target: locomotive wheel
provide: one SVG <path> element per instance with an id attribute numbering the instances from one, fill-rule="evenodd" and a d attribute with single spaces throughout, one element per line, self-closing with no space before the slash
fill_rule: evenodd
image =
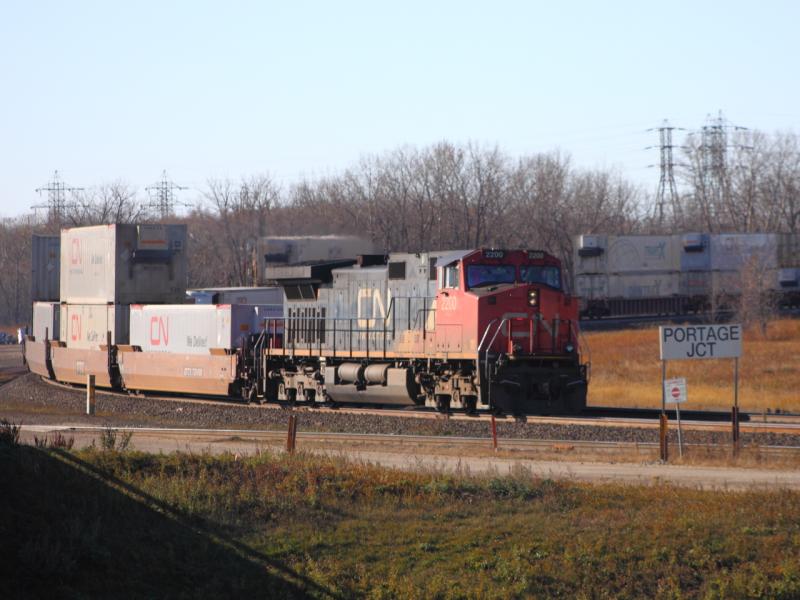
<path id="1" fill-rule="evenodd" d="M 435 398 L 436 409 L 440 412 L 445 413 L 449 412 L 450 406 L 450 396 L 442 394 L 437 394 Z"/>
<path id="2" fill-rule="evenodd" d="M 312 389 L 303 389 L 304 398 L 305 402 L 309 403 L 313 407 L 315 404 L 315 394 L 316 390 Z"/>

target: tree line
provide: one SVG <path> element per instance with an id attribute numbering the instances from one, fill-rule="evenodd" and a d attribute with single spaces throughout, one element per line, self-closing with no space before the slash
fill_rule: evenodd
<path id="1" fill-rule="evenodd" d="M 404 146 L 380 155 L 367 156 L 336 175 L 306 179 L 285 188 L 265 173 L 238 180 L 209 180 L 187 213 L 167 219 L 189 225 L 189 287 L 251 285 L 258 279 L 256 255 L 259 238 L 269 235 L 351 234 L 367 237 L 385 251 L 424 251 L 485 246 L 534 248 L 549 251 L 562 259 L 567 277 L 571 280 L 574 236 L 583 233 L 662 233 L 686 231 L 737 232 L 798 232 L 800 228 L 800 146 L 794 133 L 740 132 L 723 160 L 709 160 L 705 149 L 697 142 L 689 144 L 681 172 L 679 202 L 667 206 L 663 218 L 658 218 L 654 193 L 636 185 L 613 169 L 588 169 L 575 166 L 568 155 L 558 151 L 513 157 L 494 146 L 443 142 L 421 148 Z M 59 221 L 36 219 L 32 214 L 3 220 L 0 227 L 0 323 L 25 323 L 30 313 L 30 239 L 32 233 L 57 233 L 61 226 L 160 221 L 140 199 L 140 191 L 126 182 L 116 181 L 75 193 Z"/>

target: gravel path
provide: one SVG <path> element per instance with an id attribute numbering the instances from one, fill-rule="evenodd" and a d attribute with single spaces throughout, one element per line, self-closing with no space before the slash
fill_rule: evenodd
<path id="1" fill-rule="evenodd" d="M 163 426 L 197 428 L 227 428 L 281 430 L 285 429 L 290 410 L 243 405 L 159 400 L 97 393 L 97 416 L 85 416 L 85 391 L 50 385 L 31 373 L 17 378 L 0 387 L 0 417 L 16 422 L 108 424 L 114 426 Z M 302 431 L 318 431 L 387 434 L 408 434 L 476 437 L 491 437 L 487 421 L 424 419 L 410 417 L 385 417 L 367 414 L 338 413 L 333 411 L 316 412 L 303 410 L 298 412 L 298 428 Z M 497 428 L 500 438 L 602 441 L 658 443 L 658 429 L 649 428 L 540 423 L 498 420 Z M 743 444 L 800 446 L 800 435 L 742 432 Z M 684 431 L 684 442 L 700 444 L 730 444 L 729 432 Z M 670 435 L 675 439 L 678 432 L 671 426 Z"/>

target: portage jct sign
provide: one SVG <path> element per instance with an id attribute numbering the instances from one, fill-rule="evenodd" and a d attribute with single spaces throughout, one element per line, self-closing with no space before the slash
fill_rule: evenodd
<path id="1" fill-rule="evenodd" d="M 741 357 L 742 327 L 738 324 L 728 324 L 724 325 L 668 326 L 659 326 L 661 360 L 703 359 L 722 358 L 736 358 Z"/>

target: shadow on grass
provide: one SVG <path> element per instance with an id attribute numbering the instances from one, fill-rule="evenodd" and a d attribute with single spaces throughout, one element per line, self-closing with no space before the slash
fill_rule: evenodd
<path id="1" fill-rule="evenodd" d="M 236 598 L 276 598 L 333 597 L 335 595 L 282 564 L 222 534 L 213 524 L 192 522 L 170 506 L 66 452 L 0 444 L 0 598 L 63 597 Z"/>

